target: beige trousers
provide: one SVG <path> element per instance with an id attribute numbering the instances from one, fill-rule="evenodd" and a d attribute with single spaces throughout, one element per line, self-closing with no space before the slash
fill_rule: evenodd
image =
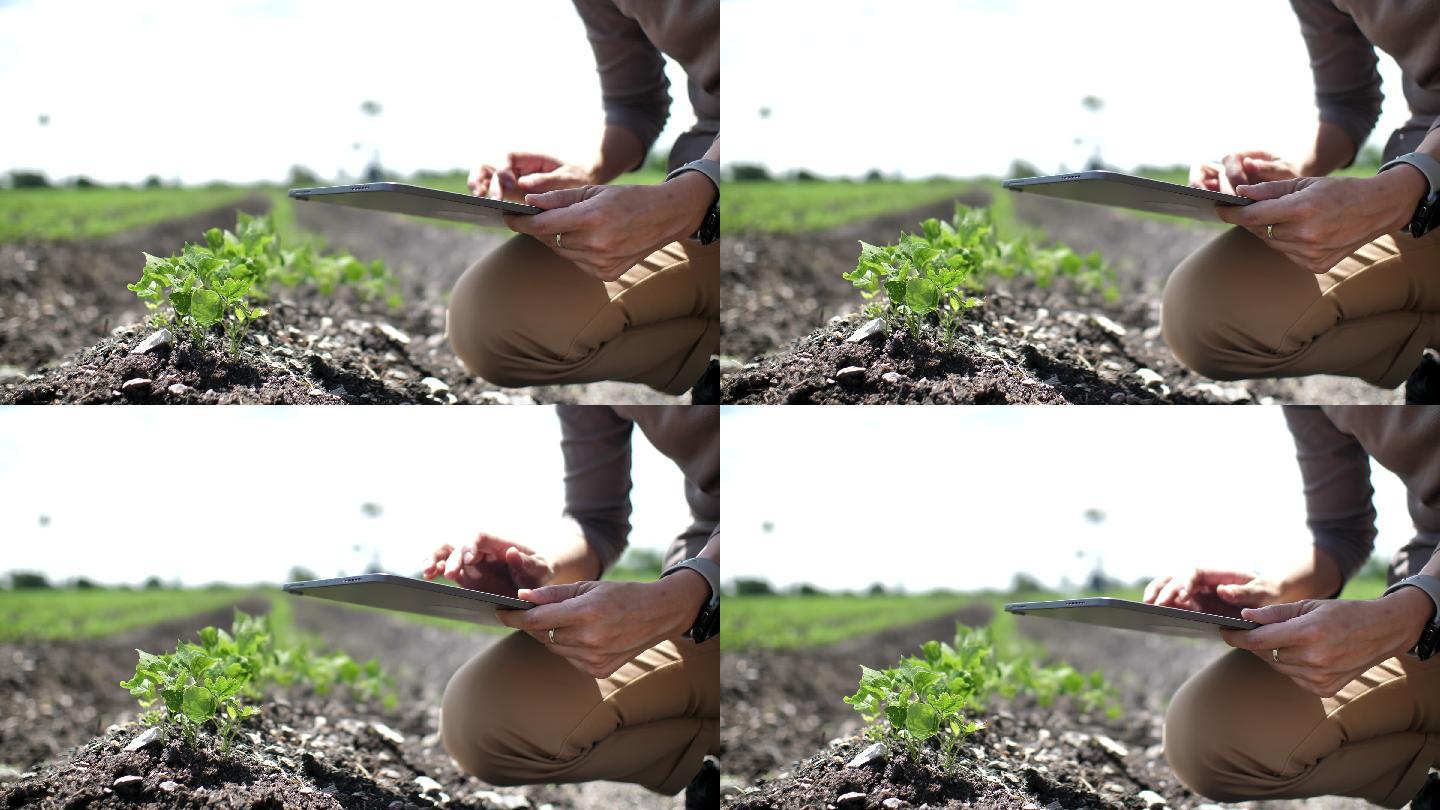
<path id="1" fill-rule="evenodd" d="M 1168 281 L 1163 295 L 1161 326 L 1166 341 L 1180 362 L 1202 375 L 1222 380 L 1264 377 L 1291 377 L 1322 373 L 1357 377 L 1380 387 L 1395 388 L 1418 366 L 1425 347 L 1440 347 L 1440 231 L 1417 240 L 1406 235 L 1384 236 L 1364 246 L 1325 274 L 1315 275 L 1295 265 L 1244 229 L 1234 228 L 1213 240 L 1182 262 Z"/>
<path id="2" fill-rule="evenodd" d="M 1234 649 L 1188 680 L 1173 698 L 1165 721 L 1164 744 L 1167 759 L 1183 783 L 1195 792 L 1219 802 L 1337 795 L 1355 797 L 1393 808 L 1407 803 L 1425 782 L 1429 766 L 1440 758 L 1440 657 L 1422 663 L 1408 657 L 1387 659 L 1342 689 L 1335 697 L 1323 699 L 1303 690 L 1248 651 Z"/>
<path id="3" fill-rule="evenodd" d="M 700 378 L 719 343 L 719 242 L 704 246 L 688 242 L 667 244 L 611 283 L 588 275 L 532 237 L 521 235 L 507 241 L 467 270 L 455 284 L 447 316 L 447 333 L 454 351 L 471 372 L 496 385 L 511 387 L 615 380 L 642 383 L 674 396 L 685 392 Z"/>
<path id="4" fill-rule="evenodd" d="M 706 755 L 719 753 L 719 640 L 714 638 L 703 644 L 664 642 L 641 654 L 603 681 L 587 676 L 525 633 L 515 633 L 470 660 L 453 675 L 443 695 L 440 733 L 445 747 L 463 770 L 493 785 L 579 782 L 605 780 L 635 783 L 671 796 L 685 788 L 698 772 Z"/>

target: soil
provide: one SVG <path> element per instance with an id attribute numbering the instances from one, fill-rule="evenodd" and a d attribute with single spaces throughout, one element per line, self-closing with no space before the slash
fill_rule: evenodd
<path id="1" fill-rule="evenodd" d="M 1215 229 L 1132 216 L 1115 210 L 1017 194 L 1015 209 L 1020 222 L 1043 228 L 1049 238 L 1083 253 L 1098 249 L 1116 271 L 1119 296 L 1114 302 L 1080 292 L 1064 280 L 1047 289 L 1021 279 L 998 283 L 969 314 L 953 343 L 944 346 L 931 329 L 918 336 L 880 333 L 859 342 L 847 342 L 867 320 L 857 312 L 864 303 L 840 274 L 854 268 L 858 239 L 892 243 L 901 230 L 914 230 L 925 217 L 947 217 L 953 205 L 946 203 L 820 233 L 789 236 L 729 235 L 721 266 L 727 292 L 722 320 L 723 367 L 722 402 L 743 404 L 1014 403 L 1143 404 L 1306 402 L 1394 404 L 1403 401 L 1403 391 L 1385 391 L 1355 380 L 1333 377 L 1219 383 L 1192 373 L 1173 358 L 1159 333 L 1159 300 L 1166 276 L 1184 257 L 1214 236 Z"/>
<path id="2" fill-rule="evenodd" d="M 228 610 L 85 645 L 10 644 L 0 649 L 5 708 L 0 740 L 0 807 L 170 807 L 381 808 L 388 810 L 442 806 L 449 808 L 580 808 L 603 807 L 672 808 L 683 806 L 683 797 L 662 797 L 630 784 L 602 783 L 495 788 L 462 773 L 454 765 L 438 739 L 439 700 L 449 676 L 460 664 L 502 636 L 477 630 L 464 632 L 331 605 L 297 601 L 293 606 L 297 626 L 361 660 L 376 656 L 395 682 L 399 705 L 393 711 L 374 705 L 358 706 L 342 694 L 323 697 L 298 689 L 275 696 L 246 725 L 229 751 L 218 751 L 210 734 L 194 747 L 174 738 L 128 752 L 123 749 L 146 729 L 133 720 L 138 708 L 117 682 L 133 673 L 134 649 L 172 648 L 176 636 L 190 636 L 200 625 L 230 623 Z"/>
<path id="3" fill-rule="evenodd" d="M 677 403 L 689 398 L 666 396 L 644 386 L 612 382 L 522 389 L 500 388 L 468 374 L 444 338 L 445 311 L 451 287 L 464 269 L 508 237 L 499 231 L 442 227 L 425 221 L 311 203 L 296 206 L 297 223 L 334 249 L 345 250 L 364 260 L 383 259 L 398 273 L 404 304 L 396 309 L 363 300 L 347 289 L 328 297 L 309 289 L 284 290 L 266 306 L 270 310 L 233 355 L 216 336 L 199 349 L 181 334 L 168 345 L 140 355 L 131 352 L 157 330 L 146 323 L 147 311 L 125 286 L 138 278 L 140 251 L 169 256 L 211 226 L 234 227 L 233 206 L 99 240 L 75 243 L 39 242 L 0 245 L 0 403 L 188 403 L 521 404 L 536 402 Z M 252 214 L 267 209 L 268 200 L 255 196 L 239 206 Z"/>
<path id="4" fill-rule="evenodd" d="M 986 714 L 987 728 L 967 739 L 953 771 L 946 773 L 932 751 L 919 763 L 897 751 L 854 769 L 846 766 L 872 743 L 856 733 L 858 715 L 840 699 L 855 689 L 859 662 L 874 666 L 859 652 L 871 650 L 867 639 L 854 639 L 834 648 L 776 653 L 727 654 L 723 672 L 727 727 L 722 740 L 726 787 L 723 806 L 732 810 L 777 810 L 781 808 L 1020 808 L 1135 810 L 1146 807 L 1141 791 L 1153 791 L 1175 810 L 1219 807 L 1181 787 L 1165 761 L 1160 743 L 1165 703 L 1184 680 L 1224 650 L 1215 644 L 1036 619 L 1018 619 L 1020 634 L 1036 640 L 1054 661 L 1067 661 L 1083 671 L 1101 670 L 1117 689 L 1123 712 L 1118 720 L 1080 710 L 1064 701 L 1046 709 L 1025 698 L 997 701 Z M 1359 810 L 1372 806 L 1354 799 L 1326 798 L 1303 801 L 1248 802 L 1238 806 L 1263 810 Z M 924 640 L 949 637 L 951 629 L 927 623 L 885 633 L 885 652 L 900 646 L 912 655 Z M 793 718 L 819 718 L 818 728 L 807 729 L 805 753 L 780 758 L 770 738 L 800 741 L 792 731 Z M 773 683 L 812 678 L 822 686 L 812 691 L 794 688 L 780 695 Z M 750 724 L 745 734 L 733 734 L 729 726 L 736 715 Z M 893 665 L 898 656 L 887 656 L 884 665 Z"/>

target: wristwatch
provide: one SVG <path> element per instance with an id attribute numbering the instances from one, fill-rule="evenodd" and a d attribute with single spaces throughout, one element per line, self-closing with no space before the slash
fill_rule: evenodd
<path id="1" fill-rule="evenodd" d="M 1423 173 L 1429 183 L 1429 191 L 1421 200 L 1410 223 L 1404 230 L 1417 239 L 1440 226 L 1440 161 L 1426 153 L 1413 152 L 1398 157 L 1382 165 L 1378 171 L 1382 172 L 1401 164 L 1409 164 Z"/>
<path id="2" fill-rule="evenodd" d="M 1427 660 L 1435 654 L 1440 646 L 1440 579 L 1430 575 L 1420 574 L 1401 580 L 1388 588 L 1383 595 L 1387 596 L 1404 587 L 1416 587 L 1425 592 L 1435 604 L 1436 612 L 1427 623 L 1416 646 L 1411 652 L 1421 661 Z"/>
<path id="3" fill-rule="evenodd" d="M 716 189 L 716 197 L 696 233 L 690 237 L 704 246 L 711 244 L 719 238 L 720 219 L 719 202 L 720 178 L 720 166 L 718 161 L 701 159 L 683 164 L 666 175 L 666 182 L 688 171 L 700 172 L 710 178 Z"/>
<path id="4" fill-rule="evenodd" d="M 720 566 L 714 561 L 700 556 L 681 561 L 661 572 L 660 579 L 684 569 L 689 569 L 701 575 L 710 586 L 711 594 L 709 599 L 701 608 L 693 625 L 686 635 L 699 644 L 719 634 L 720 624 L 720 590 L 719 586 Z"/>

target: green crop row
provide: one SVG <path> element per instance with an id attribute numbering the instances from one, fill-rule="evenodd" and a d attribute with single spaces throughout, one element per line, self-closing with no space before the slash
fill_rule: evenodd
<path id="1" fill-rule="evenodd" d="M 748 648 L 786 649 L 820 646 L 898 626 L 902 626 L 952 614 L 977 600 L 971 596 L 946 594 L 909 596 L 895 595 L 869 596 L 824 595 L 810 596 L 731 596 L 726 598 L 722 619 L 721 643 L 723 649 Z"/>
<path id="2" fill-rule="evenodd" d="M 809 182 L 781 181 L 729 181 L 725 183 L 722 200 L 722 227 L 726 233 L 799 233 L 820 230 L 889 213 L 914 209 L 930 204 L 954 199 L 978 186 L 976 182 L 943 180 L 920 182 L 887 181 L 879 182 L 817 181 Z"/>
<path id="3" fill-rule="evenodd" d="M 46 189 L 0 190 L 0 243 L 28 240 L 71 240 L 95 238 L 231 205 L 249 193 L 245 189 L 227 188 L 108 189 Z"/>
<path id="4" fill-rule="evenodd" d="M 0 642 L 17 641 L 81 640 L 103 637 L 168 620 L 207 612 L 234 604 L 252 592 L 242 589 L 225 588 L 209 590 L 38 590 L 0 591 Z"/>

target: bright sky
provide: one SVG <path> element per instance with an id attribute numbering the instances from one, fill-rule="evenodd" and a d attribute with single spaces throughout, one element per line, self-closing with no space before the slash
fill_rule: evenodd
<path id="1" fill-rule="evenodd" d="M 150 575 L 186 583 L 283 581 L 291 566 L 305 566 L 323 577 L 361 572 L 377 551 L 384 568 L 412 574 L 432 549 L 445 542 L 466 542 L 482 529 L 543 549 L 569 537 L 555 530 L 564 501 L 558 421 L 550 407 L 433 409 L 383 407 L 348 409 L 267 406 L 223 409 L 0 408 L 0 570 L 40 570 L 57 580 L 82 575 L 105 583 L 140 582 Z M 690 523 L 679 470 L 649 445 L 637 429 L 635 436 L 632 546 L 661 550 Z M 360 506 L 369 500 L 384 507 L 380 518 L 364 517 Z"/>
<path id="2" fill-rule="evenodd" d="M 1308 59 L 1291 6 L 1280 0 L 1085 0 L 833 0 L 817 15 L 814 4 L 763 0 L 723 0 L 722 70 L 729 89 L 723 110 L 727 131 L 726 162 L 762 163 L 777 171 L 805 168 L 829 175 L 860 175 L 873 167 L 910 176 L 1003 174 L 1020 157 L 1048 172 L 1081 167 L 1099 138 L 1105 160 L 1121 166 L 1188 164 L 1240 148 L 1266 148 L 1292 155 L 1313 136 L 1316 117 Z M 1382 145 L 1390 130 L 1408 118 L 1396 63 L 1381 54 L 1387 102 L 1374 139 Z M 1085 111 L 1080 101 L 1091 94 L 1105 101 L 1098 115 Z"/>
<path id="3" fill-rule="evenodd" d="M 916 591 L 942 587 L 965 590 L 1008 587 L 1017 572 L 1027 572 L 1054 586 L 1067 577 L 1078 584 L 1101 558 L 1105 572 L 1127 581 L 1204 563 L 1281 573 L 1310 546 L 1294 446 L 1280 408 L 1065 408 L 1008 406 L 948 408 L 862 406 L 794 409 L 729 407 L 722 409 L 724 513 L 728 539 L 724 578 L 761 577 L 781 586 L 807 581 L 827 589 L 862 589 L 875 582 Z M 1400 481 L 1377 465 L 1372 465 L 1379 530 L 1377 550 L 1387 556 L 1414 536 Z M 1107 515 L 1099 526 L 1087 522 L 1083 514 L 1094 507 Z"/>
<path id="4" fill-rule="evenodd" d="M 599 84 L 583 27 L 569 0 L 528 0 L 522 3 L 422 0 L 400 4 L 343 2 L 339 0 L 228 0 L 220 3 L 173 0 L 0 0 L 0 173 L 16 168 L 41 169 L 53 178 L 82 174 L 104 182 L 139 181 L 152 174 L 190 182 L 282 180 L 296 163 L 325 176 L 359 173 L 377 147 L 385 166 L 402 172 L 463 167 L 514 149 L 544 151 L 563 157 L 593 159 L 603 125 Z M 693 124 L 681 69 L 668 64 L 675 104 L 662 145 Z M 368 99 L 383 105 L 379 119 L 366 119 L 359 106 Z"/>

